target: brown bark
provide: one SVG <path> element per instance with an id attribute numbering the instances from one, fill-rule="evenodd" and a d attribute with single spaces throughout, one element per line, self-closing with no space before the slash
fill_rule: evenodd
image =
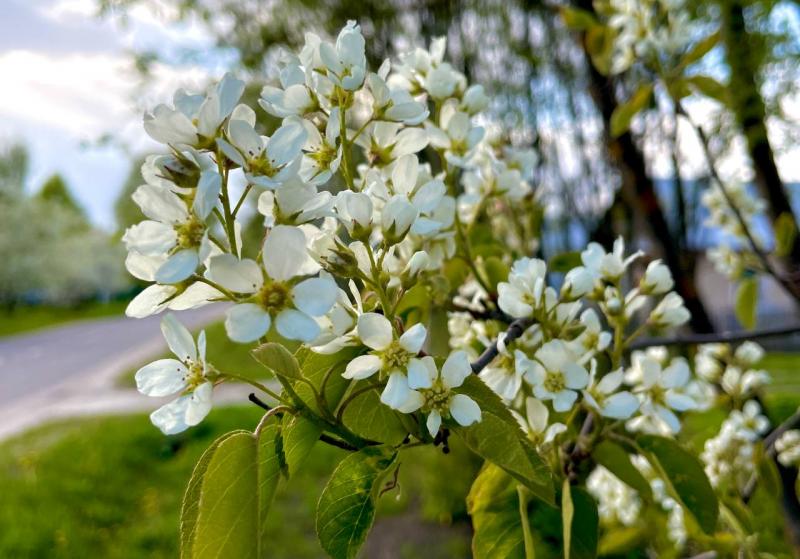
<path id="1" fill-rule="evenodd" d="M 727 54 L 727 59 L 731 72 L 729 92 L 731 107 L 745 138 L 748 152 L 752 162 L 757 186 L 768 203 L 768 212 L 773 223 L 783 212 L 794 217 L 790 201 L 777 168 L 773 151 L 768 137 L 766 125 L 766 109 L 756 78 L 760 70 L 764 45 L 754 36 L 747 31 L 742 0 L 724 0 L 719 3 L 722 22 L 722 38 Z M 784 263 L 795 269 L 800 263 L 800 243 L 795 243 L 790 261 Z"/>
<path id="2" fill-rule="evenodd" d="M 589 90 L 605 122 L 605 137 L 609 156 L 621 172 L 622 180 L 620 195 L 622 199 L 634 213 L 646 218 L 641 222 L 647 227 L 649 235 L 660 247 L 665 263 L 669 267 L 675 281 L 675 289 L 680 294 L 692 316 L 691 325 L 694 330 L 702 333 L 713 332 L 714 328 L 697 291 L 695 279 L 681 258 L 681 252 L 673 236 L 657 196 L 653 180 L 647 173 L 644 159 L 631 134 L 627 132 L 614 139 L 609 135 L 609 125 L 612 114 L 617 105 L 611 79 L 601 74 L 588 61 L 589 83 Z M 591 2 L 581 1 L 581 8 L 592 10 Z"/>

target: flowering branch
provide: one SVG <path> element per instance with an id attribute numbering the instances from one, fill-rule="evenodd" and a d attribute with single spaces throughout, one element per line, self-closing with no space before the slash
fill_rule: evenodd
<path id="1" fill-rule="evenodd" d="M 525 331 L 529 327 L 533 324 L 533 318 L 522 318 L 513 320 L 503 335 L 503 343 L 507 344 L 519 338 Z M 500 336 L 471 364 L 472 372 L 477 374 L 487 366 L 500 352 L 498 345 L 500 341 Z"/>

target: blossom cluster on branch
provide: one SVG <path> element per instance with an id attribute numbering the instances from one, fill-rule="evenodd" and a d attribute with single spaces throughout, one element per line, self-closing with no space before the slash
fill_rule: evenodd
<path id="1" fill-rule="evenodd" d="M 665 264 L 626 249 L 622 237 L 608 250 L 594 242 L 559 268 L 535 256 L 539 246 L 537 190 L 531 183 L 537 154 L 531 149 L 514 145 L 483 112 L 491 100 L 445 60 L 445 40 L 436 38 L 427 49 L 417 48 L 370 71 L 359 26 L 351 21 L 331 43 L 309 32 L 302 50 L 281 59 L 280 85 L 263 87 L 257 109 L 240 102 L 246 85 L 230 74 L 201 94 L 175 93 L 172 105 L 160 105 L 145 116 L 145 130 L 169 152 L 149 157 L 142 171 L 146 181 L 133 196 L 147 219 L 126 230 L 127 267 L 135 277 L 152 283 L 131 302 L 127 313 L 136 318 L 226 301 L 225 330 L 231 341 L 253 345 L 256 358 L 277 378 L 278 390 L 207 361 L 205 333 L 196 338 L 169 312 L 161 327 L 174 357 L 147 364 L 135 374 L 139 390 L 150 397 L 177 396 L 151 414 L 152 422 L 168 435 L 198 424 L 210 412 L 215 386 L 227 381 L 250 383 L 274 401 L 253 435 L 259 440 L 267 434 L 278 442 L 266 446 L 289 473 L 297 466 L 282 444 L 302 419 L 317 439 L 348 449 L 378 481 L 406 447 L 427 444 L 446 447 L 451 431 L 488 462 L 472 489 L 479 492 L 483 483 L 513 483 L 518 486 L 523 531 L 528 531 L 527 504 L 531 494 L 552 505 L 560 497 L 565 514 L 587 487 L 604 522 L 634 523 L 646 499 L 637 491 L 652 491 L 678 549 L 690 540 L 701 542 L 716 528 L 718 512 L 712 491 L 731 481 L 738 492 L 756 471 L 755 445 L 768 426 L 754 397 L 768 378 L 755 368 L 762 351 L 750 341 L 732 352 L 727 346 L 704 346 L 694 361 L 660 347 L 631 353 L 630 345 L 646 333 L 678 329 L 691 318 Z M 723 400 L 730 415 L 702 454 L 679 464 L 669 459 L 686 451 L 675 441 L 687 412 L 707 410 Z M 354 532 L 361 523 L 328 518 L 324 492 L 317 515 L 322 545 L 333 556 L 353 557 L 350 545 L 364 534 L 352 534 L 343 552 L 337 534 Z M 243 217 L 253 205 L 263 226 L 256 240 L 244 233 Z M 208 461 L 226 445 L 227 438 L 212 447 L 194 475 L 212 476 Z M 798 445 L 790 433 L 781 438 L 781 456 L 794 461 Z M 698 471 L 696 486 L 680 480 L 685 463 Z M 688 499 L 693 490 L 710 492 L 709 503 Z M 377 492 L 359 489 L 352 494 L 372 499 Z M 625 478 L 625 472 L 644 478 L 643 485 Z M 328 538 L 326 526 L 345 523 Z M 346 484 L 362 478 L 345 473 Z"/>

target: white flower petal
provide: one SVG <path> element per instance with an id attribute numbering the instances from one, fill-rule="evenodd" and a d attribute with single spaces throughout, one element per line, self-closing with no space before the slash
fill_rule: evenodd
<path id="1" fill-rule="evenodd" d="M 477 403 L 468 396 L 461 394 L 457 394 L 452 397 L 449 408 L 451 415 L 456 422 L 464 427 L 472 424 L 481 420 L 481 410 Z"/>
<path id="2" fill-rule="evenodd" d="M 526 406 L 526 416 L 529 426 L 537 433 L 542 433 L 546 429 L 549 416 L 549 411 L 546 405 L 536 398 L 528 397 L 525 402 Z"/>
<path id="3" fill-rule="evenodd" d="M 169 313 L 162 319 L 161 328 L 164 337 L 171 351 L 181 360 L 185 362 L 189 360 L 197 361 L 197 354 L 194 340 L 188 329 L 180 323 L 174 314 Z"/>
<path id="4" fill-rule="evenodd" d="M 393 409 L 399 409 L 409 398 L 413 391 L 409 388 L 407 379 L 404 374 L 396 372 L 391 374 L 383 391 L 380 398 L 381 402 Z"/>
<path id="5" fill-rule="evenodd" d="M 193 426 L 199 424 L 208 414 L 212 407 L 212 402 L 213 384 L 210 382 L 205 382 L 196 388 L 190 396 L 185 415 L 185 423 L 189 426 Z"/>
<path id="6" fill-rule="evenodd" d="M 446 360 L 442 367 L 442 371 L 441 375 L 445 388 L 453 388 L 461 386 L 465 379 L 473 373 L 468 356 L 466 352 L 462 350 L 458 350 L 451 353 Z"/>
<path id="7" fill-rule="evenodd" d="M 391 324 L 387 318 L 382 315 L 375 313 L 364 313 L 359 317 L 357 328 L 358 335 L 364 345 L 376 350 L 382 350 L 387 348 L 393 341 L 393 330 Z"/>
<path id="8" fill-rule="evenodd" d="M 321 329 L 318 323 L 312 318 L 306 314 L 297 310 L 291 309 L 285 309 L 279 313 L 276 319 L 276 327 L 279 333 L 284 337 L 288 339 L 301 341 L 306 343 L 311 342 L 320 335 Z"/>
<path id="9" fill-rule="evenodd" d="M 178 283 L 190 277 L 195 271 L 199 263 L 199 256 L 196 249 L 185 249 L 177 252 L 168 258 L 166 262 L 160 266 L 155 275 L 155 280 L 160 283 L 169 284 Z"/>
<path id="10" fill-rule="evenodd" d="M 292 291 L 292 296 L 294 304 L 298 309 L 311 316 L 321 316 L 326 314 L 333 306 L 338 295 L 338 287 L 333 279 L 329 277 L 319 277 L 305 280 L 295 286 Z"/>
<path id="11" fill-rule="evenodd" d="M 373 355 L 363 355 L 355 358 L 349 362 L 342 376 L 348 379 L 353 379 L 360 380 L 370 377 L 380 369 L 382 365 L 381 359 L 377 356 Z"/>
<path id="12" fill-rule="evenodd" d="M 271 278 L 278 281 L 285 281 L 299 275 L 309 257 L 307 249 L 305 236 L 299 228 L 290 226 L 278 225 L 272 229 L 264 243 L 263 252 L 264 267 Z"/>
<path id="13" fill-rule="evenodd" d="M 438 432 L 442 422 L 441 414 L 436 410 L 432 410 L 429 414 L 426 421 L 426 426 L 431 436 L 435 437 Z"/>
<path id="14" fill-rule="evenodd" d="M 153 284 L 149 286 L 137 295 L 128 305 L 125 312 L 126 316 L 134 318 L 143 318 L 158 313 L 166 306 L 165 301 L 174 295 L 177 291 L 174 286 Z"/>
<path id="15" fill-rule="evenodd" d="M 263 285 L 263 277 L 261 268 L 254 260 L 248 259 L 241 260 L 231 254 L 221 254 L 210 258 L 206 276 L 214 282 L 231 291 L 238 293 L 254 293 Z"/>
<path id="16" fill-rule="evenodd" d="M 577 392 L 570 390 L 564 390 L 554 395 L 553 400 L 553 406 L 555 411 L 560 412 L 565 412 L 571 409 L 577 398 Z"/>
<path id="17" fill-rule="evenodd" d="M 185 379 L 188 373 L 188 369 L 180 361 L 173 359 L 160 359 L 142 367 L 136 372 L 135 377 L 137 388 L 144 395 L 155 397 L 161 397 L 170 395 L 182 391 L 186 386 Z"/>
<path id="18" fill-rule="evenodd" d="M 399 339 L 400 346 L 410 353 L 417 354 L 421 350 L 427 336 L 427 331 L 424 325 L 420 323 L 417 323 L 405 332 Z"/>
<path id="19" fill-rule="evenodd" d="M 411 389 L 430 388 L 437 375 L 436 366 L 432 357 L 427 356 L 420 359 L 414 358 L 409 361 L 407 372 L 408 384 Z"/>
<path id="20" fill-rule="evenodd" d="M 626 419 L 632 416 L 639 407 L 639 401 L 634 395 L 627 391 L 623 391 L 609 396 L 605 401 L 605 405 L 602 411 L 603 416 L 615 419 Z"/>
<path id="21" fill-rule="evenodd" d="M 257 340 L 268 332 L 271 324 L 271 318 L 262 308 L 254 304 L 248 303 L 234 305 L 226 313 L 225 327 L 229 338 L 234 341 L 241 343 L 249 343 Z"/>
<path id="22" fill-rule="evenodd" d="M 166 435 L 171 435 L 179 433 L 187 429 L 189 426 L 186 422 L 186 411 L 189 404 L 190 396 L 182 396 L 168 403 L 154 411 L 150 416 L 151 422 L 157 427 Z"/>

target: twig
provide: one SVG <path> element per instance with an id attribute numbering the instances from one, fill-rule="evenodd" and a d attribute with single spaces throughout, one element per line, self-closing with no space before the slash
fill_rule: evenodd
<path id="1" fill-rule="evenodd" d="M 499 309 L 491 309 L 485 310 L 479 309 L 475 309 L 455 303 L 453 303 L 451 310 L 457 312 L 462 312 L 470 314 L 473 318 L 481 320 L 496 320 L 510 324 L 515 319 Z"/>
<path id="2" fill-rule="evenodd" d="M 504 343 L 509 343 L 518 338 L 533 324 L 533 319 L 529 317 L 514 320 L 505 332 L 505 336 Z M 487 366 L 499 353 L 498 340 L 495 340 L 471 365 L 473 373 L 477 374 Z"/>
<path id="3" fill-rule="evenodd" d="M 726 343 L 753 339 L 784 336 L 800 332 L 800 323 L 784 327 L 769 328 L 747 331 L 726 332 L 702 334 L 693 334 L 673 337 L 649 338 L 638 340 L 629 345 L 628 349 L 634 350 L 657 346 L 694 345 L 713 343 Z"/>
<path id="4" fill-rule="evenodd" d="M 255 393 L 250 393 L 247 399 L 251 401 L 251 402 L 267 411 L 271 411 L 271 407 L 256 396 Z"/>
<path id="5" fill-rule="evenodd" d="M 755 240 L 740 210 L 736 205 L 717 171 L 709 146 L 708 139 L 701 127 L 694 122 L 685 110 L 680 101 L 675 100 L 676 113 L 684 117 L 699 137 L 702 149 L 708 164 L 710 174 L 717 184 L 727 203 L 737 220 L 752 250 L 760 261 L 766 272 L 773 276 L 776 280 L 796 301 L 800 301 L 800 293 L 795 285 L 791 282 L 773 266 L 768 257 Z"/>
<path id="6" fill-rule="evenodd" d="M 326 434 L 320 434 L 319 440 L 328 444 L 345 450 L 352 451 L 357 451 L 358 449 L 348 443 L 335 438 L 330 436 Z"/>

